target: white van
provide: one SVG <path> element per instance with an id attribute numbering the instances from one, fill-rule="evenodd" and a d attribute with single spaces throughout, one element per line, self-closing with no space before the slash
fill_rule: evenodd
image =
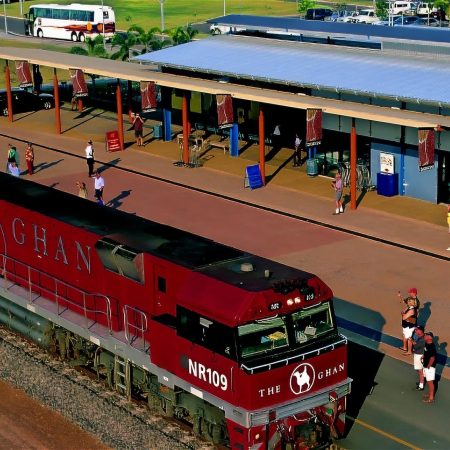
<path id="1" fill-rule="evenodd" d="M 390 15 L 396 15 L 407 14 L 405 15 L 411 14 L 411 15 L 415 14 L 415 12 L 417 8 L 417 3 L 409 1 L 396 1 L 390 4 L 389 12 Z"/>
<path id="2" fill-rule="evenodd" d="M 417 7 L 417 13 L 415 13 L 419 16 L 427 16 L 437 12 L 439 10 L 433 6 L 433 3 L 419 3 Z"/>
<path id="3" fill-rule="evenodd" d="M 371 24 L 375 22 L 379 21 L 379 19 L 376 15 L 376 13 L 374 9 L 361 9 L 363 10 L 359 10 L 357 15 L 349 19 L 349 22 L 354 23 L 367 24 Z"/>

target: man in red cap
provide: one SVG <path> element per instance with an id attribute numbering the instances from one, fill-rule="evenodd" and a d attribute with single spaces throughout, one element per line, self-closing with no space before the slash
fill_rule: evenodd
<path id="1" fill-rule="evenodd" d="M 398 295 L 399 299 L 400 297 L 400 302 L 406 304 L 406 308 L 402 309 L 401 313 L 402 319 L 402 330 L 403 338 L 402 347 L 399 348 L 404 351 L 404 355 L 412 355 L 412 337 L 414 330 L 417 325 L 418 312 L 420 304 L 419 300 L 417 296 L 417 288 L 410 288 L 408 291 L 408 296 L 405 300 L 401 294 L 399 290 Z"/>

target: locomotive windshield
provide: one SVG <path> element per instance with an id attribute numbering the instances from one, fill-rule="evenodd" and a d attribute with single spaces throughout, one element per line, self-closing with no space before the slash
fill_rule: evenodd
<path id="1" fill-rule="evenodd" d="M 238 345 L 241 357 L 246 359 L 261 354 L 267 355 L 268 354 L 279 353 L 287 349 L 291 350 L 310 343 L 334 332 L 335 328 L 331 311 L 330 303 L 327 302 L 322 304 L 284 316 L 277 316 L 262 320 L 258 320 L 238 327 Z"/>
<path id="2" fill-rule="evenodd" d="M 239 339 L 242 357 L 247 357 L 255 355 L 259 353 L 267 352 L 271 352 L 279 348 L 288 346 L 287 328 L 286 327 L 285 318 L 278 317 L 277 317 L 256 321 L 239 327 L 238 330 Z"/>

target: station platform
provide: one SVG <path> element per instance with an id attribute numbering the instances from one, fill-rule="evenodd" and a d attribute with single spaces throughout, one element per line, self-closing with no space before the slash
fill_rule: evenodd
<path id="1" fill-rule="evenodd" d="M 266 162 L 267 186 L 254 190 L 244 187 L 245 167 L 258 163 L 259 149 L 258 145 L 246 146 L 239 157 L 232 157 L 220 148 L 206 148 L 199 153 L 199 166 L 195 168 L 180 167 L 174 164 L 180 157 L 180 148 L 177 143 L 176 134 L 171 142 L 164 142 L 153 137 L 153 124 L 148 120 L 144 127 L 144 147 L 137 147 L 128 116 L 124 114 L 125 150 L 120 152 L 106 152 L 105 132 L 118 129 L 114 113 L 93 109 L 87 109 L 80 113 L 64 106 L 61 111 L 62 123 L 62 135 L 55 134 L 54 110 L 17 115 L 11 124 L 6 117 L 0 117 L 0 142 L 5 150 L 0 153 L 0 164 L 5 167 L 8 142 L 15 144 L 21 153 L 24 168 L 24 148 L 27 140 L 34 143 L 37 161 L 41 150 L 57 150 L 63 155 L 79 158 L 84 167 L 84 149 L 89 138 L 94 141 L 95 159 L 104 166 L 123 168 L 138 174 L 148 175 L 207 192 L 297 217 L 369 237 L 382 242 L 392 242 L 423 254 L 435 255 L 447 265 L 450 260 L 450 236 L 446 220 L 446 205 L 438 205 L 402 196 L 388 197 L 377 195 L 376 191 L 359 192 L 357 210 L 350 210 L 348 187 L 343 191 L 346 204 L 344 214 L 334 215 L 334 193 L 331 187 L 331 178 L 322 176 L 311 177 L 307 175 L 305 163 L 302 167 L 293 167 L 293 148 L 282 148 L 272 155 L 269 147 L 266 153 L 272 157 Z M 378 337 L 377 349 L 395 357 L 399 357 L 397 348 L 400 341 L 397 332 L 388 330 L 388 335 Z M 370 346 L 371 339 L 361 335 L 356 328 L 349 336 Z M 450 292 L 450 278 L 443 281 L 440 290 L 442 298 Z M 440 333 L 441 342 L 448 339 L 448 330 L 444 326 Z M 450 379 L 446 355 L 442 363 L 447 366 L 441 375 Z M 44 179 L 46 170 L 33 175 L 33 181 Z M 414 275 L 408 280 L 404 280 L 405 288 L 414 283 Z M 447 315 L 443 314 L 438 324 L 445 324 Z M 69 175 L 61 172 L 57 176 Z M 56 167 L 51 170 L 64 170 Z"/>

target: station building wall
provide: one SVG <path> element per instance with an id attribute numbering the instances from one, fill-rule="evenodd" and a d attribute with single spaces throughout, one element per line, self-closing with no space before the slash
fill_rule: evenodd
<path id="1" fill-rule="evenodd" d="M 406 146 L 404 155 L 401 154 L 401 150 L 399 145 L 384 143 L 373 141 L 371 145 L 370 159 L 372 184 L 376 186 L 377 182 L 377 174 L 380 170 L 380 153 L 389 153 L 394 155 L 394 172 L 399 174 L 399 183 L 398 190 L 400 194 L 411 197 L 435 203 L 437 203 L 437 177 L 438 173 L 437 166 L 437 158 L 435 155 L 435 164 L 433 168 L 420 172 L 418 163 L 417 152 L 417 147 L 412 147 Z"/>

